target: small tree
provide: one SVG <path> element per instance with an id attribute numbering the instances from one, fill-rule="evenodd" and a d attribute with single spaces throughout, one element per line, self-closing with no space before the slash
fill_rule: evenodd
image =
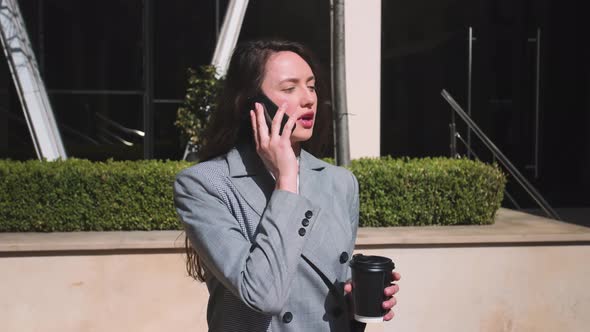
<path id="1" fill-rule="evenodd" d="M 222 85 L 222 79 L 217 78 L 215 66 L 210 65 L 199 66 L 196 70 L 188 68 L 188 85 L 184 101 L 181 107 L 178 107 L 176 121 L 173 123 L 180 129 L 183 142 L 187 142 L 191 148 L 191 151 L 197 151 L 201 146 L 203 142 L 203 135 L 210 116 L 216 107 L 217 97 Z"/>

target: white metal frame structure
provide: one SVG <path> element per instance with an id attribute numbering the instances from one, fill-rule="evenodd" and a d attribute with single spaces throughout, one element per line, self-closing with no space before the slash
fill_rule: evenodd
<path id="1" fill-rule="evenodd" d="M 39 159 L 55 160 L 67 158 L 59 130 L 57 126 L 44 84 L 41 78 L 37 63 L 18 4 L 16 0 L 0 0 L 0 39 L 23 110 L 36 152 Z"/>
<path id="2" fill-rule="evenodd" d="M 228 6 L 220 33 L 211 63 L 216 67 L 218 76 L 224 76 L 227 70 L 232 53 L 238 40 L 244 18 L 249 0 L 231 0 Z"/>

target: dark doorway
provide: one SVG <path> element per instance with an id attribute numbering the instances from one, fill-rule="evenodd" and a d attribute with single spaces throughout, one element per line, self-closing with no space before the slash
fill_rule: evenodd
<path id="1" fill-rule="evenodd" d="M 441 89 L 447 89 L 465 110 L 470 107 L 472 118 L 517 167 L 541 192 L 554 207 L 590 206 L 590 88 L 589 47 L 583 36 L 588 27 L 581 1 L 567 0 L 563 1 L 547 0 L 536 1 L 518 0 L 448 1 L 438 2 L 420 2 L 383 1 L 382 70 L 382 118 L 381 137 L 383 155 L 419 157 L 449 155 L 449 136 L 450 108 L 440 96 Z M 492 161 L 491 156 L 473 134 L 470 145 L 483 160 Z M 533 202 L 510 181 L 509 188 L 523 206 L 533 206 Z M 458 129 L 466 140 L 467 131 L 461 122 Z M 467 150 L 460 145 L 461 154 Z M 469 67 L 470 48 L 472 63 Z"/>

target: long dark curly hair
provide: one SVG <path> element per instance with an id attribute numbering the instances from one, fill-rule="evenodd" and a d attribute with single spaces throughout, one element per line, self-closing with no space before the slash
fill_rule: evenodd
<path id="1" fill-rule="evenodd" d="M 234 50 L 218 101 L 215 113 L 211 115 L 211 119 L 205 133 L 204 143 L 198 154 L 199 161 L 205 161 L 224 154 L 236 146 L 251 143 L 253 139 L 249 111 L 248 98 L 256 95 L 260 92 L 265 73 L 265 66 L 270 56 L 276 52 L 288 51 L 298 54 L 310 67 L 316 79 L 317 108 L 315 133 L 310 141 L 304 143 L 305 148 L 314 152 L 319 152 L 327 150 L 332 147 L 321 146 L 321 142 L 331 141 L 325 139 L 330 130 L 325 129 L 329 125 L 331 117 L 325 93 L 324 75 L 320 71 L 314 56 L 304 45 L 296 42 L 272 39 L 274 40 L 259 40 L 240 43 Z M 196 280 L 205 281 L 205 270 L 197 253 L 191 245 L 187 236 L 184 243 L 187 257 L 186 266 L 188 274 Z"/>

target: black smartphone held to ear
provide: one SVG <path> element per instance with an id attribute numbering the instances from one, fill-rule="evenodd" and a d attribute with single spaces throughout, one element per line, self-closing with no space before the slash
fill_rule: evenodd
<path id="1" fill-rule="evenodd" d="M 259 93 L 259 94 L 255 96 L 250 98 L 248 103 L 253 111 L 255 108 L 255 103 L 260 103 L 263 107 L 267 126 L 270 132 L 272 124 L 272 120 L 276 114 L 279 107 L 272 101 L 263 93 Z M 282 135 L 283 129 L 285 125 L 288 120 L 288 116 L 284 116 L 281 122 L 281 126 L 279 131 L 279 135 Z M 296 125 L 294 125 L 293 130 L 295 129 Z"/>

